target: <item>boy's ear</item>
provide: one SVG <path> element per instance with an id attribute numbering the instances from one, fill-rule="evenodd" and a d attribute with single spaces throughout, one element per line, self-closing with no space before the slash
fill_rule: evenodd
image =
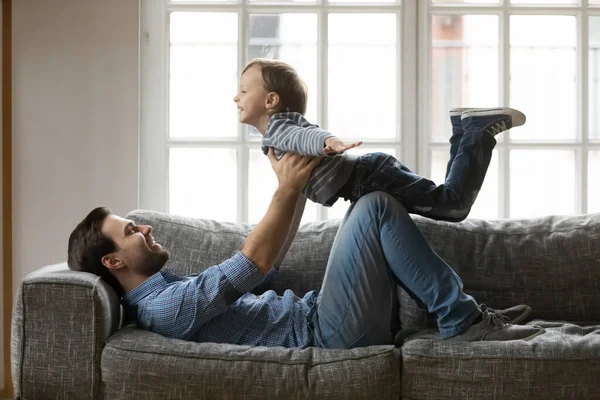
<path id="1" fill-rule="evenodd" d="M 104 256 L 103 256 L 101 260 L 104 266 L 110 270 L 114 270 L 122 268 L 124 265 L 122 260 L 114 253 L 111 253 Z"/>
<path id="2" fill-rule="evenodd" d="M 280 103 L 280 99 L 279 95 L 275 92 L 270 92 L 267 96 L 266 105 L 267 109 L 273 109 L 278 107 Z"/>

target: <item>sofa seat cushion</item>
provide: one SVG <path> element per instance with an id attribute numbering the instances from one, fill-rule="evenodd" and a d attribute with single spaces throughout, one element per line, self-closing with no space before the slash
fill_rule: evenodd
<path id="1" fill-rule="evenodd" d="M 455 342 L 432 339 L 436 335 L 429 332 L 417 334 L 407 341 L 402 348 L 402 397 L 412 399 L 476 399 L 487 398 L 510 399 L 536 398 L 543 399 L 573 399 L 596 398 L 600 392 L 600 323 L 576 325 L 572 323 L 535 320 L 529 323 L 545 327 L 545 333 L 529 341 L 489 342 Z"/>
<path id="2" fill-rule="evenodd" d="M 278 347 L 256 347 L 209 343 L 199 343 L 170 339 L 157 334 L 132 327 L 127 327 L 119 331 L 108 340 L 102 354 L 101 369 L 103 398 L 118 400 L 135 398 L 154 399 L 243 398 L 252 399 L 285 398 L 311 398 L 328 399 L 339 398 L 400 399 L 400 350 L 392 346 L 376 346 L 346 350 L 311 348 L 301 350 Z"/>

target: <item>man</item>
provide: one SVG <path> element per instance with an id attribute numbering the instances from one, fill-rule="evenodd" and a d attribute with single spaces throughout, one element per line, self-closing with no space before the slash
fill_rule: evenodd
<path id="1" fill-rule="evenodd" d="M 279 182 L 267 213 L 247 238 L 240 252 L 218 265 L 207 268 L 202 274 L 180 277 L 162 269 L 170 254 L 154 241 L 151 227 L 134 223 L 112 214 L 105 208 L 96 208 L 78 225 L 69 238 L 69 265 L 71 269 L 91 272 L 101 276 L 121 295 L 126 314 L 136 319 L 139 327 L 173 338 L 203 342 L 215 342 L 262 346 L 347 348 L 392 343 L 391 323 L 395 286 L 399 283 L 421 304 L 437 317 L 439 337 L 450 340 L 528 340 L 544 332 L 542 328 L 509 324 L 510 320 L 521 319 L 531 311 L 527 306 L 519 306 L 500 312 L 478 306 L 474 299 L 462 291 L 462 282 L 456 273 L 433 251 L 400 202 L 385 193 L 377 192 L 365 196 L 356 202 L 340 227 L 333 245 L 320 292 L 311 291 L 300 299 L 289 289 L 280 297 L 270 290 L 258 297 L 248 292 L 262 282 L 291 241 L 287 234 L 293 229 L 295 209 L 304 204 L 299 194 L 320 159 L 288 153 L 278 162 L 271 150 L 268 155 Z"/>

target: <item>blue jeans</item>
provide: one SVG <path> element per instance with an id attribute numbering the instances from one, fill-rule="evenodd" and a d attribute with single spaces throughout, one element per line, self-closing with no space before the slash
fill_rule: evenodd
<path id="1" fill-rule="evenodd" d="M 392 322 L 394 318 L 396 285 L 400 284 L 420 304 L 436 316 L 441 338 L 451 337 L 465 330 L 481 314 L 474 299 L 463 292 L 463 283 L 451 267 L 435 253 L 402 204 L 388 193 L 374 192 L 363 197 L 351 205 L 338 231 L 332 247 L 322 286 L 315 305 L 308 317 L 309 326 L 314 334 L 314 345 L 329 348 L 349 348 L 393 343 Z"/>
<path id="2" fill-rule="evenodd" d="M 445 183 L 438 185 L 428 179 L 414 173 L 402 163 L 391 155 L 383 153 L 371 153 L 363 155 L 358 159 L 352 174 L 348 181 L 335 195 L 354 202 L 366 194 L 376 191 L 384 191 L 399 199 L 409 212 L 438 220 L 457 222 L 464 220 L 468 215 L 484 181 L 496 142 L 495 138 L 481 129 L 473 129 L 464 133 L 460 125 L 460 116 L 457 121 L 453 121 L 453 133 L 450 139 L 450 158 L 447 166 Z"/>

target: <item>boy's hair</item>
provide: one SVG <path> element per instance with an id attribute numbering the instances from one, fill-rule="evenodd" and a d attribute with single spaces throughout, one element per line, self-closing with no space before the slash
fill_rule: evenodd
<path id="1" fill-rule="evenodd" d="M 109 237 L 103 234 L 101 230 L 103 223 L 107 216 L 111 215 L 111 210 L 104 207 L 97 207 L 86 216 L 83 221 L 79 223 L 69 237 L 68 248 L 68 265 L 71 270 L 82 271 L 92 273 L 99 276 L 116 291 L 119 296 L 123 297 L 125 293 L 124 289 L 116 277 L 103 264 L 101 260 L 103 256 L 118 250 L 117 244 Z"/>
<path id="2" fill-rule="evenodd" d="M 308 99 L 308 90 L 306 85 L 293 67 L 286 63 L 278 60 L 255 58 L 248 63 L 242 72 L 242 74 L 252 67 L 257 67 L 261 69 L 265 89 L 270 92 L 276 92 L 280 98 L 280 107 L 276 112 L 296 112 L 304 115 L 306 111 Z"/>

